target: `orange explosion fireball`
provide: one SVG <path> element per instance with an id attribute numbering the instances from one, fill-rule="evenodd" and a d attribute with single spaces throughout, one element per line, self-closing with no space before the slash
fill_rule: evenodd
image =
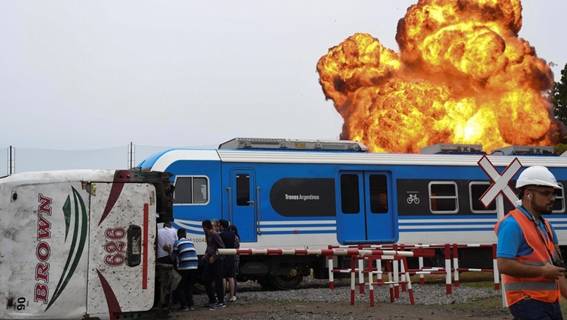
<path id="1" fill-rule="evenodd" d="M 372 151 L 417 152 L 423 147 L 437 143 L 467 143 L 482 144 L 486 152 L 507 145 L 549 145 L 557 142 L 560 135 L 560 125 L 552 116 L 550 103 L 544 94 L 553 84 L 552 72 L 544 60 L 537 57 L 534 48 L 518 36 L 522 21 L 520 0 L 422 0 L 409 8 L 404 18 L 399 21 L 396 39 L 400 47 L 400 54 L 382 46 L 380 42 L 368 34 L 357 33 L 331 49 L 319 61 L 317 67 L 325 96 L 332 99 L 337 110 L 345 120 L 341 138 L 364 142 Z"/>

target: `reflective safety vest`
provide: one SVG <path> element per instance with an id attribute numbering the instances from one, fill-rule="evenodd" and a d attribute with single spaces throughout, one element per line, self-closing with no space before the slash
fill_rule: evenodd
<path id="1" fill-rule="evenodd" d="M 525 298 L 529 298 L 545 302 L 552 303 L 558 301 L 560 294 L 558 283 L 556 280 L 552 280 L 541 277 L 533 277 L 529 278 L 523 277 L 518 277 L 502 274 L 502 281 L 506 295 L 507 305 L 509 306 Z M 529 255 L 516 257 L 516 260 L 524 264 L 542 266 L 548 263 L 552 263 L 552 258 L 549 253 L 556 255 L 555 245 L 553 242 L 553 238 L 549 239 L 547 235 L 542 235 L 535 223 L 523 214 L 518 208 L 509 212 L 504 218 L 505 219 L 511 216 L 515 219 L 521 229 L 526 242 L 533 251 Z M 553 236 L 552 229 L 547 221 L 543 219 L 548 235 Z M 498 227 L 503 218 L 495 226 L 495 231 L 498 236 Z"/>

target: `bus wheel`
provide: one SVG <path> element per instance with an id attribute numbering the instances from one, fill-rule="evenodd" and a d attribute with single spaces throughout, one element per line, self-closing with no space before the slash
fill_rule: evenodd
<path id="1" fill-rule="evenodd" d="M 270 282 L 273 288 L 278 290 L 282 290 L 293 289 L 297 288 L 303 279 L 303 275 L 299 273 L 297 269 L 293 268 L 288 270 L 287 274 L 270 275 Z"/>
<path id="2" fill-rule="evenodd" d="M 270 280 L 272 280 L 267 276 L 263 278 L 261 278 L 257 280 L 258 282 L 261 286 L 263 290 L 273 290 L 274 288 Z"/>

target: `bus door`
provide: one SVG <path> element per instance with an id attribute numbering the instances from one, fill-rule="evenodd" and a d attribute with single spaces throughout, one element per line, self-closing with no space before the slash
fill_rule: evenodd
<path id="1" fill-rule="evenodd" d="M 228 218 L 238 229 L 241 242 L 257 242 L 258 207 L 257 198 L 259 191 L 256 187 L 254 170 L 236 170 L 232 172 L 231 179 L 232 192 L 229 201 L 229 214 Z"/>
<path id="2" fill-rule="evenodd" d="M 337 193 L 339 196 L 337 202 L 338 212 L 337 221 L 338 241 L 343 244 L 356 243 L 396 242 L 398 237 L 397 222 L 397 216 L 392 208 L 392 190 L 390 174 L 385 172 L 344 171 L 339 173 L 339 180 Z"/>
<path id="3" fill-rule="evenodd" d="M 151 309 L 154 301 L 155 257 L 154 245 L 156 237 L 156 194 L 154 185 L 143 183 L 116 183 L 91 183 L 89 187 L 90 195 L 89 254 L 87 313 L 91 315 L 106 314 L 116 312 L 143 311 Z"/>

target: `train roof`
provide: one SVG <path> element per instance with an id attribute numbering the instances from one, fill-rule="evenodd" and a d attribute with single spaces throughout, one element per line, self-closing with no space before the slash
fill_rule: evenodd
<path id="1" fill-rule="evenodd" d="M 179 160 L 216 161 L 230 163 L 286 163 L 309 164 L 347 164 L 370 165 L 417 165 L 440 166 L 476 166 L 483 154 L 410 154 L 355 152 L 329 152 L 307 151 L 280 151 L 260 150 L 186 149 L 171 149 L 155 155 L 143 161 L 139 166 L 143 169 L 149 169 L 157 171 L 165 171 L 170 165 Z M 561 156 L 518 156 L 488 155 L 489 160 L 496 166 L 507 166 L 516 156 L 524 166 L 541 165 L 552 167 L 567 167 L 567 157 Z"/>

